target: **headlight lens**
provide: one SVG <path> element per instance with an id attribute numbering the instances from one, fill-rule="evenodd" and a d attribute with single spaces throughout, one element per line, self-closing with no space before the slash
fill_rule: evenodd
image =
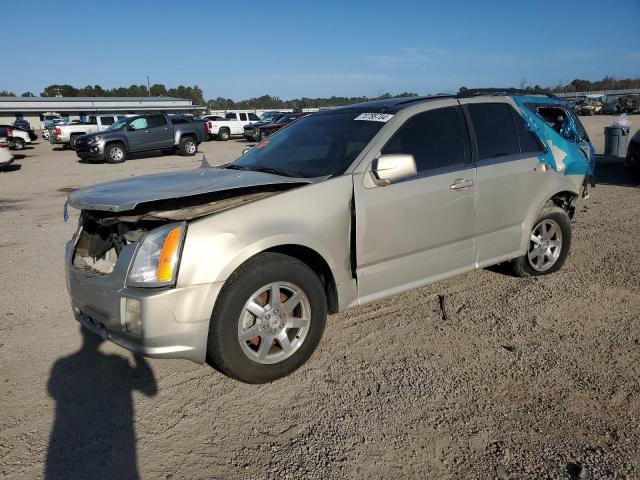
<path id="1" fill-rule="evenodd" d="M 97 136 L 91 137 L 88 142 L 89 143 L 96 143 L 101 140 L 102 137 L 99 135 Z"/>
<path id="2" fill-rule="evenodd" d="M 179 264 L 181 249 L 186 228 L 186 223 L 173 223 L 159 228 L 147 233 L 137 251 L 128 276 L 128 284 L 133 286 L 150 287 L 157 287 L 174 285 Z"/>

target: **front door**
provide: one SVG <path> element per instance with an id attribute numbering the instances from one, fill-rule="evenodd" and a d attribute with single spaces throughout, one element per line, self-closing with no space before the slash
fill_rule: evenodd
<path id="1" fill-rule="evenodd" d="M 130 151 L 135 151 L 144 150 L 149 140 L 150 130 L 149 132 L 147 120 L 144 116 L 131 121 L 128 127 L 127 135 L 128 147 Z"/>
<path id="2" fill-rule="evenodd" d="M 367 171 L 363 177 L 355 176 L 354 186 L 356 217 L 356 249 L 358 292 L 361 303 L 420 286 L 473 268 L 474 246 L 476 174 L 471 161 L 467 134 L 461 111 L 455 100 L 438 101 L 438 107 L 415 114 L 403 123 L 381 149 L 381 154 L 401 153 L 414 155 L 418 172 L 415 177 L 385 186 L 373 186 L 366 182 Z"/>

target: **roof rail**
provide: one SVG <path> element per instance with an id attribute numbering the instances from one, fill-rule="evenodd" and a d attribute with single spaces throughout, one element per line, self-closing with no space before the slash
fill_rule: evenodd
<path id="1" fill-rule="evenodd" d="M 455 98 L 466 98 L 485 95 L 543 95 L 552 98 L 557 98 L 551 91 L 544 89 L 535 89 L 526 90 L 528 89 L 505 88 L 478 88 L 476 89 L 468 89 L 459 91 Z"/>

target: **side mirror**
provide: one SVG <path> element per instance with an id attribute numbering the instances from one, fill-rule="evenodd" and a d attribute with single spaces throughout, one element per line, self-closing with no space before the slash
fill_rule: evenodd
<path id="1" fill-rule="evenodd" d="M 128 124 L 126 128 L 127 131 L 134 131 L 136 130 L 134 125 L 132 124 Z"/>
<path id="2" fill-rule="evenodd" d="M 372 162 L 371 177 L 374 184 L 378 186 L 385 186 L 389 184 L 417 175 L 417 168 L 413 155 L 407 154 L 389 154 L 382 155 Z"/>

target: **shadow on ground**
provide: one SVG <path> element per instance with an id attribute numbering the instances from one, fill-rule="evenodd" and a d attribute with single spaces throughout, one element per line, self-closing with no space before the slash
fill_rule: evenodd
<path id="1" fill-rule="evenodd" d="M 638 182 L 633 180 L 628 170 L 624 165 L 624 158 L 620 157 L 614 157 L 602 155 L 596 155 L 595 179 L 597 184 L 631 187 L 639 187 L 640 185 Z"/>
<path id="2" fill-rule="evenodd" d="M 48 383 L 48 392 L 56 401 L 55 420 L 49 443 L 45 467 L 45 479 L 97 478 L 114 479 L 138 479 L 132 393 L 136 390 L 153 397 L 157 392 L 157 387 L 152 371 L 143 357 L 135 356 L 133 367 L 126 357 L 101 353 L 98 349 L 103 339 L 81 327 L 83 342 L 80 350 L 55 362 Z"/>

